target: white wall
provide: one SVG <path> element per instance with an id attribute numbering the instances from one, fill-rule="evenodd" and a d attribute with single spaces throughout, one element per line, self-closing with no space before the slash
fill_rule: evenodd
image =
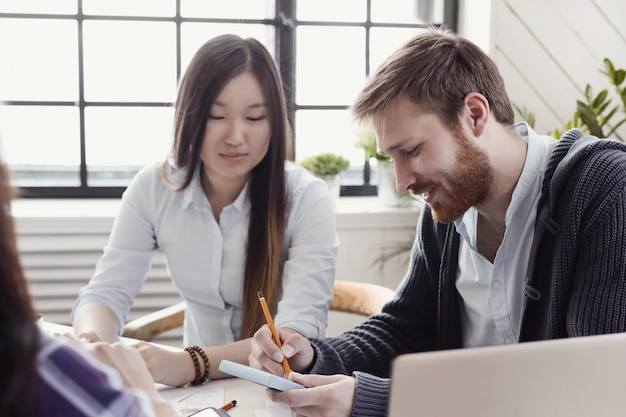
<path id="1" fill-rule="evenodd" d="M 459 5 L 458 28 L 457 33 L 465 37 L 475 43 L 489 54 L 491 45 L 491 24 L 492 0 L 459 0 Z"/>

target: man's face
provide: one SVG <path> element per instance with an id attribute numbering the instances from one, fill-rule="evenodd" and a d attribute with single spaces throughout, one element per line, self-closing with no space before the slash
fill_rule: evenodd
<path id="1" fill-rule="evenodd" d="M 396 186 L 399 192 L 409 191 L 415 194 L 421 194 L 432 209 L 434 218 L 441 223 L 449 223 L 460 217 L 471 207 L 479 204 L 486 199 L 492 182 L 493 174 L 488 155 L 465 134 L 462 125 L 452 129 L 446 126 L 437 115 L 425 112 L 418 106 L 405 97 L 401 97 L 392 105 L 387 114 L 375 124 L 375 130 L 380 150 L 391 157 L 394 163 L 396 175 Z"/>

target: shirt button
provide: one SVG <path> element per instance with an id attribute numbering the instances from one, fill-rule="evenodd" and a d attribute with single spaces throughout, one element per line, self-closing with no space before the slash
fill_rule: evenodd
<path id="1" fill-rule="evenodd" d="M 501 287 L 501 283 L 498 281 L 496 281 L 493 285 L 494 290 L 499 291 Z"/>
<path id="2" fill-rule="evenodd" d="M 506 344 L 510 344 L 514 342 L 513 341 L 512 339 L 507 337 L 507 338 L 504 339 L 504 343 Z"/>

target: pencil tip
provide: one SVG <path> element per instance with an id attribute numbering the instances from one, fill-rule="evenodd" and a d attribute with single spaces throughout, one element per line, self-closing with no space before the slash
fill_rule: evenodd
<path id="1" fill-rule="evenodd" d="M 232 401 L 233 406 L 235 406 L 237 403 L 237 401 L 235 400 Z"/>
<path id="2" fill-rule="evenodd" d="M 259 299 L 261 298 L 264 298 L 264 296 L 262 292 L 263 291 L 259 291 L 258 290 L 257 295 Z"/>

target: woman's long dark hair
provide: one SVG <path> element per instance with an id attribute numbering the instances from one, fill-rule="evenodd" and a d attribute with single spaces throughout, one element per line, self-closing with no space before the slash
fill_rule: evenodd
<path id="1" fill-rule="evenodd" d="M 222 35 L 208 41 L 196 52 L 180 82 L 175 108 L 175 137 L 172 153 L 173 161 L 178 168 L 187 168 L 185 180 L 177 189 L 181 190 L 187 188 L 202 163 L 200 156 L 207 120 L 212 103 L 230 80 L 246 71 L 250 71 L 261 85 L 268 108 L 271 132 L 269 148 L 264 158 L 252 171 L 248 191 L 251 204 L 251 214 L 248 235 L 243 291 L 243 314 L 240 338 L 250 337 L 264 322 L 263 314 L 259 314 L 257 291 L 263 291 L 273 314 L 275 313 L 279 287 L 281 251 L 286 221 L 287 202 L 284 163 L 290 153 L 290 131 L 281 76 L 273 59 L 265 47 L 258 41 L 252 38 L 243 39 L 235 35 Z"/>
<path id="2" fill-rule="evenodd" d="M 38 394 L 40 382 L 36 370 L 36 359 L 39 348 L 39 331 L 36 323 L 30 297 L 18 255 L 12 218 L 10 214 L 10 202 L 12 191 L 9 184 L 9 176 L 4 166 L 0 161 L 0 359 L 0 416 L 31 416 L 38 415 L 39 398 Z"/>

